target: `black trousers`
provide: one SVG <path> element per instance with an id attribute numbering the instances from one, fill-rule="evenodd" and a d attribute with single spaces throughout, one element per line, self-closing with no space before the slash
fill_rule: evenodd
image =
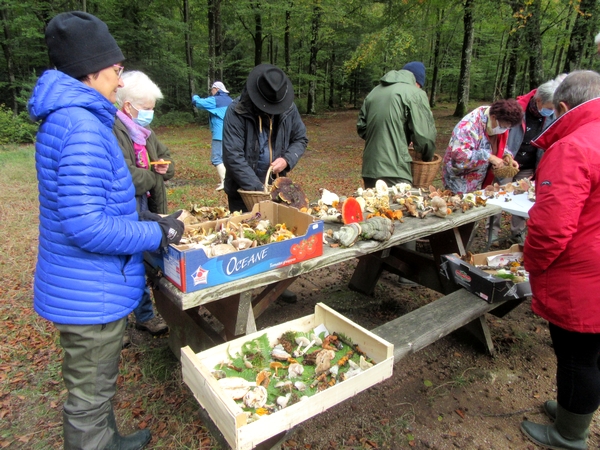
<path id="1" fill-rule="evenodd" d="M 234 193 L 227 193 L 228 201 L 228 207 L 231 213 L 238 211 L 245 212 L 249 211 L 244 202 L 240 194 L 236 192 Z"/>
<path id="2" fill-rule="evenodd" d="M 550 323 L 549 328 L 557 360 L 557 402 L 568 411 L 577 414 L 589 414 L 595 412 L 600 404 L 600 334 L 580 333 L 566 330 Z"/>

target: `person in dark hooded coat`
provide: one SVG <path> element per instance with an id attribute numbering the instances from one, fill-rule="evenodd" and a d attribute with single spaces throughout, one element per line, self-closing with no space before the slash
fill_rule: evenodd
<path id="1" fill-rule="evenodd" d="M 284 176 L 294 168 L 305 151 L 308 143 L 305 126 L 294 102 L 294 93 L 292 83 L 282 70 L 270 64 L 262 64 L 255 67 L 249 75 L 241 95 L 232 102 L 225 115 L 223 130 L 223 160 L 226 170 L 224 189 L 228 197 L 230 211 L 248 211 L 237 189 L 252 191 L 263 191 L 268 169 L 272 167 L 272 176 L 277 175 Z"/>

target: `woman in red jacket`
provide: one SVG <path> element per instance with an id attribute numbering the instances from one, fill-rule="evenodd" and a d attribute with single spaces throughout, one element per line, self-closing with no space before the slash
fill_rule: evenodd
<path id="1" fill-rule="evenodd" d="M 600 74 L 590 71 L 576 71 L 567 76 L 555 92 L 553 101 L 558 118 L 533 144 L 546 151 L 537 169 L 536 182 L 536 202 L 530 211 L 529 230 L 524 249 L 525 267 L 529 271 L 533 295 L 532 310 L 548 321 L 557 363 L 557 401 L 547 401 L 544 406 L 547 414 L 555 421 L 553 425 L 541 425 L 526 421 L 521 424 L 522 431 L 533 441 L 547 447 L 561 449 L 586 449 L 590 422 L 600 403 L 600 279 L 597 268 L 600 257 L 600 149 L 598 138 L 600 134 Z"/>

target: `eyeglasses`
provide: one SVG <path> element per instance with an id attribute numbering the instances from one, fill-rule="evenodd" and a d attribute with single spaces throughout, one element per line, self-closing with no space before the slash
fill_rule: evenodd
<path id="1" fill-rule="evenodd" d="M 122 74 L 124 70 L 124 67 L 117 64 L 114 64 L 113 67 L 114 68 L 116 69 L 116 73 L 119 79 L 120 77 L 121 79 Z"/>

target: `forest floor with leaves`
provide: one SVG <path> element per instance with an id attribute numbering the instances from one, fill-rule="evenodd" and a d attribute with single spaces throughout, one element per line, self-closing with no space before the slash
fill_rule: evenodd
<path id="1" fill-rule="evenodd" d="M 396 363 L 392 377 L 292 428 L 279 446 L 286 450 L 398 449 L 407 448 L 438 449 L 533 449 L 537 447 L 522 436 L 518 424 L 525 418 L 549 424 L 540 407 L 546 399 L 555 398 L 555 360 L 546 323 L 531 313 L 529 300 L 502 318 L 487 316 L 496 352 L 494 358 L 486 354 L 482 345 L 461 329 Z M 5 237 L 0 246 L 0 332 L 4 340 L 0 350 L 0 448 L 62 449 L 62 405 L 67 395 L 60 375 L 61 351 L 54 326 L 36 315 L 32 307 L 32 278 L 37 250 L 37 197 L 32 147 L 0 152 L 0 233 Z M 117 393 L 114 402 L 119 427 L 124 434 L 144 427 L 152 430 L 153 438 L 147 449 L 220 449 L 198 415 L 198 404 L 181 378 L 181 366 L 169 350 L 166 336 L 155 338 L 129 327 L 133 345 L 123 351 Z M 359 294 L 346 287 L 357 262 L 349 261 L 301 276 L 290 288 L 299 295 L 297 303 L 274 302 L 256 322 L 259 329 L 314 313 L 314 304 L 321 301 L 369 330 L 439 298 L 440 294 L 423 287 L 399 284 L 397 275 L 383 274 L 372 297 Z M 302 185 L 311 200 L 318 198 L 318 189 L 323 187 L 346 196 L 359 187 L 362 144 L 355 131 L 357 110 L 344 110 L 305 118 L 310 141 L 308 150 L 290 177 Z M 209 162 L 210 134 L 206 127 L 157 129 L 159 138 L 170 147 L 176 166 L 176 176 L 169 184 L 170 208 L 174 209 L 196 204 L 226 204 L 224 194 L 213 191 L 217 183 L 216 172 Z M 438 133 L 438 152 L 442 155 L 456 121 L 448 104 L 434 108 Z M 481 251 L 485 244 L 484 224 L 480 222 L 472 250 Z M 600 427 L 596 417 L 592 427 L 590 449 L 600 445 Z M 503 234 L 507 234 L 508 216 L 503 218 Z"/>

